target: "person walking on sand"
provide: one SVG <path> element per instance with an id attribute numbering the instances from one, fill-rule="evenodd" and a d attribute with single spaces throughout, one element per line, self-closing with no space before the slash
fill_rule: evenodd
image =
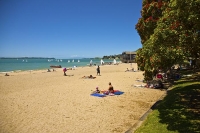
<path id="1" fill-rule="evenodd" d="M 63 69 L 64 75 L 64 76 L 68 76 L 66 74 L 67 69 L 65 68 Z"/>
<path id="2" fill-rule="evenodd" d="M 100 75 L 100 68 L 98 64 L 97 71 L 97 75 Z"/>

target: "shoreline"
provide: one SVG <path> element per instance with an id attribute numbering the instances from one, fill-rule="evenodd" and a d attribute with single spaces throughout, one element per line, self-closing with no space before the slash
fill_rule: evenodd
<path id="1" fill-rule="evenodd" d="M 39 70 L 51 69 L 50 65 L 61 65 L 63 69 L 64 67 L 68 68 L 72 68 L 74 66 L 82 67 L 90 65 L 89 64 L 90 60 L 85 60 L 78 62 L 68 62 L 68 59 L 64 59 L 60 62 L 55 61 L 50 61 L 50 62 L 45 59 L 31 59 L 26 62 L 24 62 L 20 60 L 18 61 L 14 59 L 5 59 L 5 61 L 1 61 L 0 59 L 0 73 L 8 73 L 18 71 L 22 71 Z M 100 65 L 100 60 L 93 60 L 93 64 Z M 110 62 L 114 62 L 111 60 L 105 60 L 105 63 Z M 117 62 L 121 62 L 119 59 Z"/>
<path id="2" fill-rule="evenodd" d="M 52 71 L 50 72 L 53 72 L 53 69 L 56 70 L 66 68 L 64 67 L 60 67 L 62 68 L 52 68 L 40 69 L 25 70 L 19 70 L 7 71 L 3 71 L 1 72 L 0 70 L 0 74 L 4 74 L 9 73 L 7 74 L 13 73 L 28 72 L 34 72 L 43 71 L 47 71 L 48 69 Z M 90 68 L 95 67 L 99 66 L 98 65 L 94 66 L 96 65 L 90 66 L 89 65 L 88 63 L 86 66 L 76 66 L 76 69 L 81 68 L 89 67 Z M 104 65 L 99 65 L 101 67 L 107 66 L 111 66 L 114 64 L 106 65 L 108 64 Z M 73 71 L 73 67 L 66 67 L 68 69 L 72 69 Z M 123 63 L 119 62 L 119 64 L 125 64 L 127 63 Z"/>

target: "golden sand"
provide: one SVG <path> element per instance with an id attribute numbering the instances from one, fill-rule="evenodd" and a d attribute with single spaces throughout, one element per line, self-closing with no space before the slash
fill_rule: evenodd
<path id="1" fill-rule="evenodd" d="M 4 74 L 0 74 L 0 132 L 3 133 L 122 133 L 128 130 L 131 126 L 135 124 L 140 117 L 166 92 L 160 90 L 134 87 L 131 85 L 138 84 L 142 84 L 141 82 L 137 82 L 136 79 L 143 80 L 143 72 L 125 72 L 126 68 L 131 68 L 130 64 L 120 64 L 118 65 L 112 65 L 100 66 L 101 76 L 96 76 L 96 71 L 96 67 L 79 67 L 75 70 L 68 70 L 66 75 L 74 75 L 72 76 L 63 76 L 62 68 L 58 68 L 55 72 L 48 72 L 45 70 L 17 72 L 9 73 L 10 76 L 4 76 Z M 111 82 L 115 90 L 119 90 L 125 93 L 122 95 L 108 96 L 103 98 L 90 96 L 91 92 L 98 86 L 100 90 L 108 90 L 108 82 Z M 95 79 L 84 79 L 80 77 L 92 75 L 97 77 Z M 133 68 L 137 68 L 136 64 L 132 64 Z"/>

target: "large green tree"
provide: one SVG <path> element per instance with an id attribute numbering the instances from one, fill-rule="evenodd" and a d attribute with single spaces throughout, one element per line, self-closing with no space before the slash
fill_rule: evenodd
<path id="1" fill-rule="evenodd" d="M 147 43 L 152 35 L 154 34 L 154 30 L 157 26 L 158 21 L 162 16 L 163 12 L 167 6 L 169 0 L 162 0 L 157 1 L 153 0 L 143 0 L 141 14 L 141 16 L 143 17 L 139 18 L 137 25 L 136 23 L 136 28 L 141 38 L 141 42 L 143 46 L 142 48 L 137 51 L 137 54 L 136 61 L 141 70 L 145 70 L 145 77 L 147 80 L 152 77 L 152 71 L 153 67 L 150 62 L 150 58 L 153 51 L 151 50 L 152 48 L 152 46 Z"/>
<path id="2" fill-rule="evenodd" d="M 141 23 L 141 19 L 139 19 L 138 24 L 135 26 L 141 38 L 141 41 L 143 45 L 142 49 L 138 50 L 136 60 L 138 64 L 145 72 L 145 80 L 151 79 L 153 70 L 160 68 L 165 70 L 172 66 L 173 64 L 178 63 L 182 61 L 186 58 L 191 57 L 197 58 L 200 51 L 200 38 L 199 34 L 200 28 L 200 0 L 173 0 L 169 1 L 159 1 L 156 3 L 161 3 L 161 8 L 162 14 L 158 14 L 157 21 L 149 22 L 150 21 L 145 22 L 145 21 Z M 149 4 L 153 1 L 143 0 L 143 6 L 142 13 L 144 12 L 144 4 Z M 148 28 L 150 24 L 154 29 Z M 142 15 L 142 19 L 146 17 L 142 14 Z M 142 28 L 140 27 L 142 23 Z"/>

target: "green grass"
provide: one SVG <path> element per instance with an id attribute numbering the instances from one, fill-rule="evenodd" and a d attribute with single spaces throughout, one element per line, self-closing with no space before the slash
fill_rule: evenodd
<path id="1" fill-rule="evenodd" d="M 184 78 L 175 82 L 173 88 L 168 91 L 167 95 L 160 103 L 151 113 L 143 123 L 140 128 L 139 128 L 133 133 L 200 133 L 200 74 L 195 74 L 194 76 L 190 77 Z"/>

